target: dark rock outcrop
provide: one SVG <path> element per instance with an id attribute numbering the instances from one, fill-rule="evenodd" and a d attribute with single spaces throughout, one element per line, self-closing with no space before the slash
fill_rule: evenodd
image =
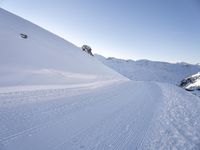
<path id="1" fill-rule="evenodd" d="M 200 80 L 200 72 L 198 73 L 197 73 L 186 78 L 182 80 L 179 86 L 189 91 L 200 90 L 200 84 L 199 86 Z"/>
<path id="2" fill-rule="evenodd" d="M 86 52 L 92 56 L 95 56 L 92 54 L 92 50 L 91 47 L 87 45 L 83 45 L 82 48 L 82 50 Z"/>
<path id="3" fill-rule="evenodd" d="M 22 38 L 27 39 L 28 37 L 29 36 L 23 33 L 20 34 L 20 35 Z"/>

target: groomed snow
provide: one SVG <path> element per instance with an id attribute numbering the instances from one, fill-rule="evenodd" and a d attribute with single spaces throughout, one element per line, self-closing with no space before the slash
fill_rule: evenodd
<path id="1" fill-rule="evenodd" d="M 1 149 L 10 150 L 18 149 L 23 150 L 47 150 L 86 149 L 84 150 L 93 149 L 97 150 L 108 149 L 117 150 L 128 149 L 198 149 L 200 142 L 200 130 L 199 126 L 200 122 L 200 100 L 196 97 L 175 86 L 165 84 L 150 82 L 142 82 L 125 81 L 121 82 L 114 82 L 111 84 L 102 85 L 101 87 L 94 88 L 86 86 L 77 87 L 74 89 L 69 88 L 57 89 L 50 89 L 31 91 L 25 91 L 2 93 L 0 95 L 1 102 L 0 109 L 1 116 L 0 123 L 0 137 Z"/>
<path id="2" fill-rule="evenodd" d="M 200 147 L 200 99 L 197 97 L 176 86 L 157 82 L 137 81 L 131 81 L 105 66 L 93 57 L 81 51 L 81 49 L 45 30 L 0 8 L 0 107 L 0 150 L 75 150 L 79 149 L 86 150 L 119 150 L 150 149 L 154 150 L 177 149 L 183 150 L 194 149 L 198 150 Z M 24 33 L 28 35 L 27 39 L 20 38 L 20 33 Z"/>

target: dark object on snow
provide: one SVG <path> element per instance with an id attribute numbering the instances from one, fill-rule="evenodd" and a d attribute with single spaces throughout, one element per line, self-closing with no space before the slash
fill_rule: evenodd
<path id="1" fill-rule="evenodd" d="M 195 91 L 193 89 L 189 89 L 185 88 L 186 91 Z"/>
<path id="2" fill-rule="evenodd" d="M 82 48 L 82 50 L 86 52 L 92 56 L 95 56 L 92 54 L 92 50 L 91 47 L 87 45 L 83 45 Z"/>
<path id="3" fill-rule="evenodd" d="M 29 37 L 25 34 L 21 33 L 20 36 L 25 39 L 27 39 Z"/>
<path id="4" fill-rule="evenodd" d="M 194 83 L 195 80 L 193 78 L 189 77 L 184 79 L 183 79 L 180 84 L 180 87 L 184 87 L 191 83 Z"/>
<path id="5" fill-rule="evenodd" d="M 191 85 L 199 82 L 200 80 L 200 72 L 195 74 L 194 74 L 188 77 L 187 77 L 180 82 L 179 86 L 187 90 L 188 91 L 200 90 L 200 86 L 197 84 L 198 85 L 189 86 Z"/>

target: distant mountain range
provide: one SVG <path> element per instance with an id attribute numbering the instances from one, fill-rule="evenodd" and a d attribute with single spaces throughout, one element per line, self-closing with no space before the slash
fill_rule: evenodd
<path id="1" fill-rule="evenodd" d="M 154 61 L 144 60 L 136 60 L 138 61 L 130 60 L 126 60 L 114 58 L 112 57 L 106 58 L 100 55 L 96 54 L 95 57 L 104 64 L 118 72 L 123 75 L 132 80 L 143 81 L 154 81 L 171 83 L 175 84 L 179 84 L 181 80 L 200 71 L 200 66 L 186 63 L 171 63 Z"/>
<path id="2" fill-rule="evenodd" d="M 171 63 L 155 61 L 145 60 L 136 60 L 138 61 L 130 60 L 119 59 L 112 57 L 110 57 L 106 58 L 100 55 L 95 54 L 95 57 L 104 64 L 111 68 L 130 79 L 136 81 L 151 81 L 164 82 L 179 85 L 185 89 L 190 90 L 195 90 L 200 89 L 200 72 L 200 65 L 198 64 L 178 63 Z"/>

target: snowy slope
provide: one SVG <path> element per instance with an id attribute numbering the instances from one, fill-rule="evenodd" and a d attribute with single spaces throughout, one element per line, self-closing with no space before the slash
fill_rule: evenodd
<path id="1" fill-rule="evenodd" d="M 59 37 L 39 27 L 4 10 L 0 9 L 0 66 L 0 86 L 21 85 L 56 84 L 66 84 L 77 82 L 77 83 L 84 82 L 91 82 L 104 79 L 119 79 L 123 77 L 108 68 L 97 61 L 91 56 L 84 53 L 81 49 Z M 28 35 L 28 39 L 23 39 L 20 35 L 22 33 Z"/>
<path id="2" fill-rule="evenodd" d="M 0 150 L 75 150 L 79 149 L 86 150 L 100 150 L 104 149 L 108 150 L 161 149 L 163 150 L 168 149 L 200 149 L 200 99 L 197 97 L 174 85 L 150 81 L 131 81 L 105 66 L 93 57 L 83 52 L 77 47 L 49 32 L 4 10 L 0 9 L 0 113 Z M 28 35 L 27 39 L 20 38 L 20 33 L 24 33 Z"/>
<path id="3" fill-rule="evenodd" d="M 135 61 L 131 60 L 127 60 L 112 58 L 106 58 L 100 55 L 95 55 L 96 58 L 103 63 L 116 71 L 132 80 L 139 81 L 156 81 L 169 83 L 178 84 L 182 79 L 199 71 L 200 71 L 200 66 L 198 65 L 193 65 L 184 63 L 180 63 L 174 64 L 162 62 L 157 62 L 146 60 L 141 60 Z"/>

